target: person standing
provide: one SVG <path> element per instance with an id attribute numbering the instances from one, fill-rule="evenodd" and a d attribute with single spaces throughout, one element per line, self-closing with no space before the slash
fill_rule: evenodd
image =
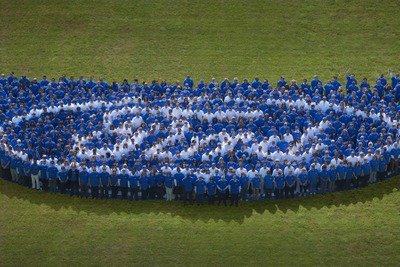
<path id="1" fill-rule="evenodd" d="M 19 160 L 16 153 L 13 153 L 10 162 L 10 167 L 12 180 L 13 182 L 17 182 L 18 181 L 17 168 L 17 167 Z"/>
<path id="2" fill-rule="evenodd" d="M 130 173 L 128 180 L 129 178 L 129 186 L 130 196 L 130 200 L 138 200 L 138 190 L 139 184 L 137 172 L 134 170 L 132 170 L 131 175 Z"/>
<path id="3" fill-rule="evenodd" d="M 99 193 L 100 177 L 95 165 L 92 165 L 92 168 L 90 173 L 89 174 L 89 181 L 91 193 L 93 200 L 94 198 L 98 199 Z"/>
<path id="4" fill-rule="evenodd" d="M 192 204 L 193 206 L 193 194 L 194 182 L 189 173 L 188 173 L 184 179 L 182 181 L 183 190 L 184 194 L 184 204 L 185 206 L 188 200 L 191 206 Z"/>
<path id="5" fill-rule="evenodd" d="M 168 201 L 172 201 L 173 195 L 174 179 L 171 174 L 171 172 L 167 172 L 165 178 L 164 183 L 166 191 L 166 200 Z"/>
<path id="6" fill-rule="evenodd" d="M 30 167 L 31 171 L 31 177 L 32 189 L 36 189 L 39 190 L 40 188 L 39 180 L 39 176 L 40 168 L 37 162 L 37 158 L 35 157 L 32 162 Z"/>
<path id="7" fill-rule="evenodd" d="M 141 193 L 141 199 L 146 201 L 148 194 L 149 183 L 148 178 L 146 174 L 148 172 L 142 172 L 141 176 L 139 180 L 139 186 Z"/>
<path id="8" fill-rule="evenodd" d="M 237 208 L 238 206 L 239 194 L 241 191 L 241 181 L 238 180 L 236 174 L 234 174 L 233 177 L 233 179 L 229 181 L 229 185 L 231 198 L 230 206 L 232 206 L 234 203 Z"/>
<path id="9" fill-rule="evenodd" d="M 241 190 L 240 195 L 241 193 L 241 199 L 244 201 L 248 201 L 248 191 L 250 184 L 249 178 L 248 177 L 245 172 L 242 172 L 240 178 L 241 186 Z"/>
<path id="10" fill-rule="evenodd" d="M 39 179 L 42 184 L 42 190 L 48 190 L 48 186 L 47 171 L 48 166 L 45 158 L 42 158 L 40 162 L 39 163 Z M 17 171 L 19 167 L 21 165 L 19 164 L 16 165 Z"/>
<path id="11" fill-rule="evenodd" d="M 26 159 L 23 163 L 24 175 L 24 180 L 23 185 L 24 185 L 30 188 L 32 187 L 31 170 L 31 166 L 30 157 L 26 157 Z"/>
<path id="12" fill-rule="evenodd" d="M 385 159 L 384 155 L 381 154 L 378 160 L 378 171 L 377 175 L 378 181 L 382 181 L 384 180 L 387 169 L 387 163 Z"/>
<path id="13" fill-rule="evenodd" d="M 101 195 L 100 197 L 101 199 L 105 198 L 109 198 L 110 177 L 110 173 L 107 171 L 107 167 L 103 165 L 102 170 L 99 174 L 100 182 L 100 191 Z"/>
<path id="14" fill-rule="evenodd" d="M 183 198 L 183 192 L 182 181 L 184 177 L 184 174 L 182 173 L 180 168 L 178 166 L 177 171 L 174 175 L 174 188 L 173 192 L 175 195 L 175 200 L 182 200 Z"/>
<path id="15" fill-rule="evenodd" d="M 321 194 L 325 194 L 327 190 L 327 187 L 329 179 L 329 171 L 327 169 L 327 165 L 323 164 L 325 165 L 322 165 L 322 171 L 320 173 L 320 190 Z"/>
<path id="16" fill-rule="evenodd" d="M 218 206 L 220 206 L 222 200 L 224 206 L 227 206 L 226 201 L 226 193 L 228 189 L 229 184 L 228 183 L 225 178 L 225 175 L 222 175 L 220 180 L 217 182 L 218 198 Z"/>
<path id="17" fill-rule="evenodd" d="M 253 191 L 253 198 L 254 200 L 258 200 L 260 199 L 261 187 L 261 179 L 258 173 L 256 173 L 254 178 L 251 181 L 251 187 Z"/>
<path id="18" fill-rule="evenodd" d="M 3 174 L 5 179 L 7 180 L 11 180 L 11 173 L 10 169 L 11 157 L 8 150 L 6 150 L 4 154 L 4 155 L 1 156 L 1 166 L 3 170 Z"/>
<path id="19" fill-rule="evenodd" d="M 110 182 L 112 193 L 112 198 L 115 199 L 118 197 L 119 188 L 118 181 L 118 176 L 117 169 L 115 168 L 113 168 L 110 177 Z"/>
<path id="20" fill-rule="evenodd" d="M 71 167 L 69 171 L 68 171 L 70 183 L 71 187 L 70 196 L 77 195 L 75 196 L 79 197 L 79 171 L 77 167 L 78 166 L 76 161 L 75 160 L 71 162 L 70 167 Z"/>
<path id="21" fill-rule="evenodd" d="M 268 170 L 266 176 L 264 178 L 264 185 L 265 199 L 271 199 L 272 197 L 272 193 L 274 190 L 274 178 L 271 174 L 271 172 L 272 171 Z"/>
<path id="22" fill-rule="evenodd" d="M 376 154 L 375 153 L 370 161 L 371 169 L 371 171 L 369 183 L 376 183 L 377 179 L 377 174 L 379 166 L 379 162 Z"/>
<path id="23" fill-rule="evenodd" d="M 214 180 L 214 177 L 210 177 L 210 181 L 208 182 L 206 186 L 207 186 L 207 194 L 208 204 L 210 205 L 214 205 L 216 192 L 217 186 Z"/>
<path id="24" fill-rule="evenodd" d="M 363 175 L 364 177 L 360 161 L 357 161 L 353 167 L 353 188 L 358 188 L 362 183 Z"/>
<path id="25" fill-rule="evenodd" d="M 307 189 L 309 181 L 309 180 L 306 168 L 302 168 L 301 172 L 298 176 L 299 183 L 300 189 L 300 196 L 305 196 L 307 193 Z"/>
<path id="26" fill-rule="evenodd" d="M 329 174 L 329 188 L 328 186 L 329 192 L 333 192 L 335 189 L 335 185 L 337 177 L 337 171 L 334 164 L 332 164 L 330 165 Z"/>
<path id="27" fill-rule="evenodd" d="M 119 186 L 121 190 L 121 200 L 126 199 L 127 199 L 128 185 L 129 176 L 126 168 L 122 168 L 121 172 L 118 176 L 119 184 Z"/>
<path id="28" fill-rule="evenodd" d="M 319 173 L 317 169 L 316 168 L 315 163 L 311 164 L 311 170 L 308 171 L 309 180 L 310 184 L 310 193 L 311 195 L 315 195 L 316 194 L 316 190 L 319 176 Z"/>
<path id="29" fill-rule="evenodd" d="M 19 160 L 19 161 L 17 165 L 18 182 L 19 185 L 24 185 L 24 177 L 25 177 L 23 161 L 20 157 Z M 46 178 L 47 181 L 47 172 L 45 172 Z"/>
<path id="30" fill-rule="evenodd" d="M 87 170 L 87 169 L 86 165 L 83 165 L 82 168 L 82 170 L 79 175 L 79 179 L 80 195 L 81 198 L 85 197 L 88 198 L 88 190 L 89 174 Z"/>
<path id="31" fill-rule="evenodd" d="M 294 198 L 294 194 L 296 186 L 296 181 L 297 179 L 295 175 L 294 175 L 292 170 L 290 169 L 288 174 L 285 177 L 285 192 L 286 198 Z"/>
<path id="32" fill-rule="evenodd" d="M 56 189 L 58 170 L 56 166 L 55 168 L 55 163 L 53 160 L 50 162 L 50 166 L 51 167 L 47 168 L 47 178 L 49 182 L 49 192 L 52 193 L 56 194 Z"/>
<path id="33" fill-rule="evenodd" d="M 361 186 L 363 187 L 367 186 L 370 179 L 371 169 L 370 163 L 369 163 L 367 158 L 364 158 L 364 162 L 362 162 L 361 166 L 363 174 L 361 182 Z"/>
<path id="34" fill-rule="evenodd" d="M 282 170 L 279 169 L 278 171 L 278 175 L 274 177 L 276 178 L 274 179 L 275 183 L 275 195 L 276 199 L 279 199 L 284 197 L 284 192 L 285 178 L 284 178 Z"/>
<path id="35" fill-rule="evenodd" d="M 348 162 L 346 167 L 345 182 L 345 190 L 350 190 L 351 181 L 352 181 L 354 173 L 353 171 L 353 167 L 351 162 Z"/>
<path id="36" fill-rule="evenodd" d="M 204 205 L 204 195 L 206 191 L 206 183 L 201 175 L 200 175 L 198 179 L 198 180 L 195 181 L 196 195 L 196 199 L 198 207 L 200 205 Z"/>
<path id="37" fill-rule="evenodd" d="M 337 185 L 338 191 L 340 191 L 344 190 L 346 177 L 346 166 L 343 160 L 341 160 L 339 166 L 338 165 L 336 169 L 337 169 L 337 177 L 336 182 L 337 180 Z"/>
<path id="38" fill-rule="evenodd" d="M 66 184 L 68 180 L 68 173 L 65 168 L 65 166 L 62 166 L 60 172 L 58 172 L 58 179 L 60 188 L 60 192 L 63 194 L 67 193 L 66 192 Z"/>
<path id="39" fill-rule="evenodd" d="M 156 175 L 156 194 L 158 199 L 163 199 L 165 187 L 164 189 L 164 182 L 165 176 L 161 170 Z"/>

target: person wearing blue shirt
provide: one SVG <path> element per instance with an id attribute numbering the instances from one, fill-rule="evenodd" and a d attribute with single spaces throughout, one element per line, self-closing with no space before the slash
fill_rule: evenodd
<path id="1" fill-rule="evenodd" d="M 146 200 L 148 195 L 149 181 L 146 172 L 142 172 L 141 177 L 139 179 L 139 186 L 141 193 L 141 198 L 142 200 Z"/>
<path id="2" fill-rule="evenodd" d="M 214 177 L 210 177 L 210 179 L 208 183 L 206 185 L 207 192 L 207 196 L 208 204 L 210 205 L 214 205 L 216 192 L 217 186 L 215 180 L 214 182 Z"/>
<path id="3" fill-rule="evenodd" d="M 364 158 L 363 162 L 361 162 L 362 175 L 361 180 L 361 186 L 363 187 L 367 186 L 370 179 L 371 167 L 370 163 L 367 158 Z"/>
<path id="4" fill-rule="evenodd" d="M 354 177 L 354 169 L 351 162 L 347 162 L 346 172 L 345 177 L 345 190 L 350 190 L 350 186 L 352 181 L 353 181 Z"/>
<path id="5" fill-rule="evenodd" d="M 148 177 L 149 185 L 149 199 L 155 199 L 157 185 L 156 187 L 156 171 L 152 170 L 151 169 L 150 174 Z"/>
<path id="6" fill-rule="evenodd" d="M 335 189 L 335 185 L 337 177 L 337 171 L 334 164 L 331 164 L 328 173 L 329 171 L 329 183 L 328 188 L 329 192 L 333 192 Z"/>
<path id="7" fill-rule="evenodd" d="M 362 167 L 360 161 L 357 161 L 353 167 L 353 187 L 356 188 L 357 188 L 361 185 L 363 177 L 362 172 Z"/>
<path id="8" fill-rule="evenodd" d="M 239 179 L 241 183 L 241 190 L 240 195 L 241 193 L 241 199 L 244 201 L 248 201 L 248 191 L 250 183 L 249 179 L 245 173 L 246 172 L 242 172 L 240 177 Z"/>
<path id="9" fill-rule="evenodd" d="M 294 198 L 294 194 L 296 186 L 296 181 L 297 179 L 293 172 L 293 170 L 289 169 L 289 171 L 288 175 L 285 176 L 285 192 L 286 198 Z"/>
<path id="10" fill-rule="evenodd" d="M 240 192 L 241 185 L 241 181 L 238 180 L 236 175 L 234 173 L 233 178 L 233 179 L 229 181 L 229 185 L 231 198 L 230 206 L 232 206 L 234 203 L 237 208 L 238 206 L 239 194 L 241 191 Z"/>
<path id="11" fill-rule="evenodd" d="M 191 176 L 189 172 L 184 179 L 183 177 L 182 183 L 184 195 L 184 199 L 183 201 L 184 207 L 186 204 L 188 200 L 191 206 L 192 204 L 193 206 L 193 195 L 194 181 Z"/>
<path id="12" fill-rule="evenodd" d="M 50 162 L 50 167 L 47 168 L 47 178 L 49 182 L 49 192 L 52 193 L 56 194 L 57 177 L 58 171 L 57 167 L 55 167 L 55 162 L 53 161 Z"/>
<path id="13" fill-rule="evenodd" d="M 91 193 L 93 199 L 98 199 L 99 193 L 100 178 L 99 174 L 96 169 L 96 167 L 97 166 L 93 165 L 91 171 L 89 175 L 89 182 Z"/>
<path id="14" fill-rule="evenodd" d="M 182 173 L 180 168 L 178 167 L 176 172 L 173 177 L 174 177 L 174 188 L 173 192 L 175 195 L 175 200 L 182 200 L 183 198 L 182 179 L 183 181 L 184 175 L 183 173 Z"/>
<path id="15" fill-rule="evenodd" d="M 23 185 L 24 183 L 24 176 L 25 178 L 24 169 L 23 162 L 21 158 L 19 158 L 19 161 L 17 165 L 18 182 L 19 185 Z M 47 178 L 47 173 L 45 173 L 46 175 L 46 180 Z"/>
<path id="16" fill-rule="evenodd" d="M 337 187 L 338 191 L 340 191 L 344 190 L 346 175 L 346 170 L 347 168 L 345 163 L 343 162 L 345 161 L 340 161 L 340 163 L 337 167 L 336 169 L 337 171 Z"/>
<path id="17" fill-rule="evenodd" d="M 119 190 L 118 180 L 118 176 L 117 169 L 115 168 L 113 168 L 110 175 L 110 182 L 112 194 L 112 198 L 117 198 Z"/>
<path id="18" fill-rule="evenodd" d="M 352 84 L 353 82 L 356 86 L 357 84 L 357 79 L 356 79 L 354 74 L 349 75 L 350 69 L 346 71 L 346 79 L 347 77 L 346 89 L 348 89 Z"/>
<path id="19" fill-rule="evenodd" d="M 397 175 L 399 171 L 400 153 L 400 148 L 398 142 L 395 142 L 391 151 L 390 152 L 390 168 L 391 174 Z"/>
<path id="20" fill-rule="evenodd" d="M 24 174 L 24 178 L 23 185 L 24 185 L 30 188 L 32 187 L 31 182 L 32 181 L 31 176 L 31 166 L 30 159 L 28 156 L 25 161 L 23 163 Z"/>
<path id="21" fill-rule="evenodd" d="M 65 192 L 66 194 L 66 186 L 68 179 L 68 173 L 65 168 L 65 166 L 62 166 L 60 172 L 58 172 L 58 179 L 60 188 L 60 192 L 64 194 Z"/>
<path id="22" fill-rule="evenodd" d="M 10 160 L 11 158 L 7 149 L 6 151 L 2 152 L 0 159 L 1 157 L 1 168 L 2 170 L 1 175 L 7 180 L 11 180 L 10 164 Z"/>
<path id="23" fill-rule="evenodd" d="M 11 158 L 10 161 L 10 165 L 12 180 L 13 182 L 17 182 L 18 180 L 17 170 L 17 166 L 19 161 L 19 158 L 18 158 L 16 153 L 14 153 Z"/>
<path id="24" fill-rule="evenodd" d="M 129 175 L 126 168 L 124 168 L 126 167 L 122 168 L 121 173 L 118 175 L 119 185 L 121 192 L 121 200 L 127 199 L 128 187 Z"/>
<path id="25" fill-rule="evenodd" d="M 79 171 L 77 168 L 77 164 L 79 164 L 75 161 L 73 161 L 70 166 L 72 166 L 71 167 L 68 172 L 68 178 L 70 181 L 70 196 L 74 196 L 74 195 L 78 197 L 79 195 Z"/>
<path id="26" fill-rule="evenodd" d="M 40 170 L 39 166 L 37 162 L 37 158 L 35 157 L 32 162 L 30 167 L 31 171 L 31 177 L 32 185 L 32 189 L 36 189 L 38 190 L 40 189 L 39 178 L 39 174 Z"/>
<path id="27" fill-rule="evenodd" d="M 165 177 L 162 171 L 163 170 L 159 170 L 158 175 L 157 173 L 155 177 L 156 181 L 156 194 L 158 199 L 163 199 L 165 187 L 164 186 L 164 181 Z"/>
<path id="28" fill-rule="evenodd" d="M 139 199 L 138 194 L 138 177 L 135 170 L 133 170 L 129 176 L 128 178 L 129 184 L 130 198 L 131 202 L 134 198 L 134 200 L 138 200 Z"/>
<path id="29" fill-rule="evenodd" d="M 305 196 L 307 192 L 307 189 L 309 181 L 307 172 L 306 168 L 302 168 L 301 172 L 298 176 L 300 191 L 300 196 Z"/>
<path id="30" fill-rule="evenodd" d="M 171 172 L 167 172 L 164 181 L 164 183 L 166 191 L 166 201 L 172 201 L 173 193 L 174 182 L 174 178 L 171 174 Z"/>
<path id="31" fill-rule="evenodd" d="M 381 154 L 378 161 L 378 168 L 377 177 L 378 181 L 382 181 L 384 180 L 387 169 L 387 163 L 385 159 L 383 154 Z"/>
<path id="32" fill-rule="evenodd" d="M 256 173 L 254 178 L 251 181 L 251 186 L 253 193 L 253 198 L 254 200 L 258 200 L 260 199 L 261 187 L 261 179 L 258 173 Z"/>
<path id="33" fill-rule="evenodd" d="M 107 170 L 107 168 L 108 167 L 104 166 L 100 169 L 103 170 L 99 173 L 100 181 L 100 190 L 101 194 L 100 198 L 103 199 L 105 196 L 105 198 L 109 198 L 110 179 L 110 174 Z"/>
<path id="34" fill-rule="evenodd" d="M 224 174 L 219 181 L 217 181 L 218 199 L 218 206 L 220 206 L 222 200 L 224 206 L 228 206 L 226 204 L 226 194 L 228 190 L 228 186 L 229 186 L 227 179 L 226 181 Z"/>
<path id="35" fill-rule="evenodd" d="M 329 176 L 329 172 L 327 168 L 327 165 L 323 164 L 325 165 L 322 165 L 322 169 L 319 175 L 320 177 L 320 190 L 321 194 L 325 194 L 327 190 L 328 182 L 330 177 Z"/>
<path id="36" fill-rule="evenodd" d="M 308 172 L 309 179 L 310 185 L 310 193 L 311 195 L 315 195 L 316 194 L 316 190 L 319 176 L 319 173 L 317 169 L 316 168 L 315 163 L 311 164 L 311 168 Z"/>
<path id="37" fill-rule="evenodd" d="M 264 189 L 265 199 L 271 199 L 272 197 L 272 193 L 274 190 L 274 176 L 272 176 L 271 172 L 268 168 L 267 174 L 266 174 L 263 179 L 264 183 Z"/>
<path id="38" fill-rule="evenodd" d="M 372 159 L 370 161 L 371 171 L 369 183 L 375 183 L 377 179 L 377 174 L 379 165 L 378 158 L 376 154 L 375 153 L 372 157 Z"/>
<path id="39" fill-rule="evenodd" d="M 85 197 L 88 198 L 88 192 L 89 174 L 86 165 L 83 165 L 82 168 L 82 170 L 79 175 L 79 179 L 80 195 L 81 198 Z"/>
<path id="40" fill-rule="evenodd" d="M 195 182 L 196 194 L 196 198 L 197 204 L 198 206 L 203 205 L 204 205 L 204 195 L 206 191 L 206 182 L 204 181 L 202 176 L 200 175 L 198 179 Z"/>
<path id="41" fill-rule="evenodd" d="M 284 178 L 282 170 L 280 170 L 279 169 L 277 177 L 276 175 L 274 180 L 275 184 L 275 195 L 276 199 L 284 198 L 284 194 L 285 178 Z"/>
<path id="42" fill-rule="evenodd" d="M 190 75 L 187 75 L 187 76 L 183 82 L 184 86 L 185 85 L 187 84 L 190 88 L 194 88 L 193 87 L 194 82 Z"/>

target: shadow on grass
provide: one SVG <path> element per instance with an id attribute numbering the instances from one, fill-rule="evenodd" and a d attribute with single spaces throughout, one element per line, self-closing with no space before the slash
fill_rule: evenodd
<path id="1" fill-rule="evenodd" d="M 204 222 L 213 221 L 218 221 L 243 223 L 245 219 L 250 217 L 255 213 L 262 214 L 266 212 L 273 214 L 280 212 L 298 212 L 300 208 L 309 210 L 316 209 L 344 206 L 371 201 L 376 198 L 380 200 L 385 196 L 397 192 L 400 187 L 400 181 L 399 176 L 397 176 L 376 184 L 360 189 L 343 192 L 337 192 L 328 194 L 281 200 L 270 200 L 243 202 L 238 203 L 240 208 L 219 206 L 209 206 L 207 205 L 199 207 L 197 205 L 189 206 L 183 206 L 182 201 L 176 201 L 168 202 L 160 200 L 150 201 L 104 200 L 82 199 L 60 194 L 54 195 L 41 191 L 35 191 L 4 180 L 0 178 L 0 193 L 10 198 L 14 198 L 25 201 L 37 205 L 45 205 L 56 211 L 64 209 L 77 212 L 78 214 L 82 212 L 102 216 L 106 216 L 114 214 L 121 215 L 132 214 L 136 215 L 147 214 L 161 214 L 173 216 L 178 216 L 193 223 L 200 220 Z"/>

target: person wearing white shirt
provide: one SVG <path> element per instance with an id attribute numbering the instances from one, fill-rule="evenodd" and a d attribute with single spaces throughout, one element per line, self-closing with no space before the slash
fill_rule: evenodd
<path id="1" fill-rule="evenodd" d="M 291 162 L 289 162 L 284 169 L 284 175 L 287 176 L 289 174 L 290 170 L 293 175 L 295 172 L 295 171 L 294 167 L 289 163 Z"/>
<path id="2" fill-rule="evenodd" d="M 279 160 L 281 163 L 283 154 L 279 147 L 278 146 L 276 151 L 272 153 L 272 158 L 276 160 Z"/>
<path id="3" fill-rule="evenodd" d="M 268 139 L 269 138 L 265 137 L 264 136 L 263 141 L 259 142 L 261 143 L 258 145 L 262 147 L 262 151 L 266 152 L 268 151 L 269 143 Z"/>
<path id="4" fill-rule="evenodd" d="M 359 157 L 355 156 L 355 152 L 353 151 L 352 151 L 350 156 L 346 158 L 347 162 L 350 162 L 352 165 L 353 167 L 358 160 L 359 162 Z"/>
<path id="5" fill-rule="evenodd" d="M 288 128 L 287 130 L 283 137 L 286 142 L 291 143 L 293 141 L 294 141 L 292 134 L 290 134 L 290 130 Z"/>
<path id="6" fill-rule="evenodd" d="M 295 105 L 297 108 L 298 109 L 300 109 L 300 107 L 304 107 L 306 106 L 306 102 L 303 98 L 303 95 L 300 95 L 298 100 L 296 100 Z"/>
<path id="7" fill-rule="evenodd" d="M 279 135 L 278 137 L 276 132 L 274 132 L 272 136 L 268 138 L 270 139 L 268 140 L 270 144 L 272 141 L 276 141 L 274 142 L 277 143 L 280 141 Z"/>

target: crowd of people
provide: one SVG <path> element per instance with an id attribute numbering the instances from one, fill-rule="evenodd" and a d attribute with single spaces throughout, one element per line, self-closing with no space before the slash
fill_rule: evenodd
<path id="1" fill-rule="evenodd" d="M 201 79 L 197 85 L 189 75 L 182 82 L 125 80 L 121 83 L 108 83 L 100 77 L 96 82 L 92 76 L 87 80 L 82 76 L 77 79 L 63 75 L 58 79 L 18 77 L 12 72 L 9 76 L 2 74 L 0 78 L 0 169 L 2 177 L 34 189 L 65 193 L 82 197 L 102 198 L 183 200 L 184 204 L 192 204 L 194 200 L 199 205 L 215 203 L 237 205 L 239 200 L 285 198 L 359 188 L 399 173 L 400 147 L 400 76 L 391 72 L 388 80 L 383 73 L 370 84 L 366 77 L 360 81 L 347 70 L 344 85 L 335 77 L 324 84 L 316 74 L 310 82 L 305 79 L 299 84 L 295 80 L 287 81 L 282 75 L 276 83 L 256 78 L 252 81 L 226 78 L 220 83 L 214 78 L 208 83 Z"/>

